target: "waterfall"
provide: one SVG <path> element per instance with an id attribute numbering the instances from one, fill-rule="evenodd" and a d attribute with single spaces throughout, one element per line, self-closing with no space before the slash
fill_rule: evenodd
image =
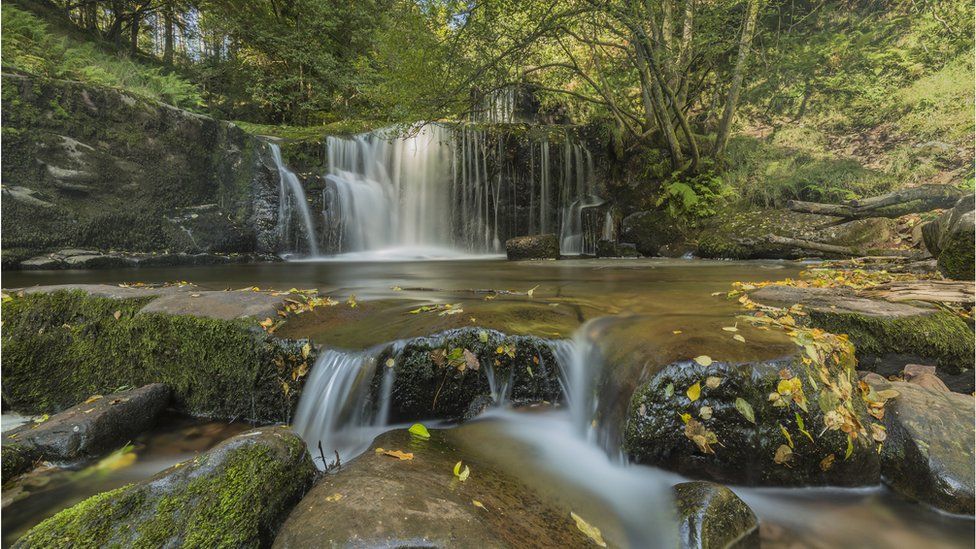
<path id="1" fill-rule="evenodd" d="M 505 134 L 467 125 L 455 126 L 432 124 L 410 129 L 404 136 L 391 129 L 350 137 L 328 137 L 326 141 L 328 165 L 324 178 L 322 221 L 324 238 L 330 253 L 371 252 L 402 250 L 423 254 L 434 249 L 456 253 L 501 253 L 504 241 L 525 232 L 557 232 L 566 254 L 594 253 L 592 241 L 583 238 L 582 211 L 604 203 L 595 193 L 595 172 L 591 154 L 567 132 L 560 146 L 551 145 L 548 136 L 528 145 L 525 159 L 509 149 L 514 146 Z"/>
<path id="2" fill-rule="evenodd" d="M 279 175 L 279 199 L 278 226 L 279 242 L 286 247 L 286 251 L 297 251 L 290 241 L 292 229 L 291 225 L 295 209 L 298 211 L 310 255 L 315 256 L 319 255 L 317 239 L 307 201 L 303 188 L 296 174 L 290 170 L 284 165 L 279 145 L 275 143 L 268 143 Z"/>

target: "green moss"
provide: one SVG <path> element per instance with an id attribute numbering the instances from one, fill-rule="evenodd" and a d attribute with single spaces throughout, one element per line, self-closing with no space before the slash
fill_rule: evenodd
<path id="1" fill-rule="evenodd" d="M 137 314 L 147 299 L 118 300 L 91 296 L 80 291 L 29 294 L 6 302 L 3 307 L 4 397 L 15 410 L 34 413 L 51 413 L 70 407 L 91 395 L 111 392 L 122 386 L 137 386 L 160 381 L 172 389 L 175 408 L 188 413 L 226 418 L 243 418 L 267 421 L 288 421 L 304 380 L 292 381 L 291 372 L 301 359 L 300 343 L 270 337 L 251 320 L 227 321 L 200 317 L 159 314 Z M 285 382 L 289 385 L 287 394 L 282 390 Z"/>
<path id="2" fill-rule="evenodd" d="M 2 482 L 5 482 L 22 473 L 30 469 L 39 457 L 34 449 L 20 444 L 5 444 L 0 449 L 0 462 L 2 462 Z"/>
<path id="3" fill-rule="evenodd" d="M 931 314 L 892 318 L 869 316 L 852 313 L 826 312 L 809 310 L 811 324 L 832 333 L 847 334 L 855 347 L 859 358 L 892 354 L 904 354 L 935 360 L 939 368 L 951 373 L 959 373 L 966 369 L 973 369 L 974 355 L 974 340 L 973 331 L 962 318 L 950 312 L 940 311 Z"/>
<path id="4" fill-rule="evenodd" d="M 938 258 L 938 268 L 946 277 L 957 280 L 974 280 L 976 276 L 976 256 L 973 237 L 971 232 L 966 239 L 961 235 L 953 235 L 945 245 Z"/>
<path id="5" fill-rule="evenodd" d="M 316 474 L 302 439 L 292 433 L 282 434 L 278 428 L 267 428 L 246 438 L 239 437 L 192 461 L 167 471 L 162 479 L 125 487 L 92 497 L 40 523 L 18 542 L 19 547 L 61 547 L 69 539 L 73 547 L 156 547 L 178 545 L 184 547 L 255 547 L 270 546 L 273 532 Z"/>

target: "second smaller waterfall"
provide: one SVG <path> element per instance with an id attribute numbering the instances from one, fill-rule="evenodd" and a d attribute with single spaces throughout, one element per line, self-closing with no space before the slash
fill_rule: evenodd
<path id="1" fill-rule="evenodd" d="M 319 255 L 319 251 L 316 233 L 305 192 L 297 175 L 286 167 L 282 158 L 280 146 L 275 143 L 268 143 L 279 175 L 279 198 L 278 225 L 279 241 L 284 247 L 284 251 L 293 253 L 298 251 L 297 243 L 291 241 L 292 223 L 296 211 L 301 222 L 302 234 L 308 248 L 309 255 L 314 256 Z"/>

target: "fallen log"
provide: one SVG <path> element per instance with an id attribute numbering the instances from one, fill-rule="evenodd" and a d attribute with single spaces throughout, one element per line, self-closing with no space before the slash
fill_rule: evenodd
<path id="1" fill-rule="evenodd" d="M 842 256 L 854 257 L 871 256 L 870 251 L 860 249 L 852 247 L 827 244 L 818 242 L 794 238 L 784 237 L 773 234 L 765 236 L 769 242 L 777 244 Z M 884 255 L 887 257 L 913 257 L 917 253 L 907 250 L 892 250 L 887 249 L 878 251 L 878 255 Z"/>
<path id="2" fill-rule="evenodd" d="M 896 218 L 906 214 L 927 212 L 936 209 L 952 208 L 965 192 L 955 186 L 934 184 L 905 189 L 882 195 L 849 201 L 843 204 L 830 204 L 792 200 L 787 203 L 787 208 L 796 212 L 840 217 L 846 221 L 878 217 Z"/>

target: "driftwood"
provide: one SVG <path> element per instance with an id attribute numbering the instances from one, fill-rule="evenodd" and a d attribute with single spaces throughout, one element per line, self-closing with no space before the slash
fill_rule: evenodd
<path id="1" fill-rule="evenodd" d="M 932 184 L 901 190 L 887 194 L 848 202 L 844 204 L 828 204 L 793 200 L 788 202 L 787 207 L 791 210 L 797 212 L 839 217 L 846 221 L 879 217 L 896 218 L 907 214 L 927 212 L 936 209 L 952 208 L 965 193 L 952 185 L 936 185 Z"/>
<path id="2" fill-rule="evenodd" d="M 806 250 L 811 250 L 836 255 L 853 257 L 870 256 L 868 252 L 864 250 L 852 247 L 827 244 L 824 243 L 769 234 L 765 238 L 771 243 L 794 247 Z M 905 250 L 887 250 L 879 250 L 879 255 L 884 254 L 886 258 L 895 257 L 912 257 L 916 255 L 916 252 Z"/>
<path id="3" fill-rule="evenodd" d="M 971 281 L 921 280 L 917 281 L 889 282 L 859 293 L 867 297 L 879 297 L 891 302 L 918 301 L 937 303 L 952 303 L 973 306 L 976 293 L 976 284 Z"/>

